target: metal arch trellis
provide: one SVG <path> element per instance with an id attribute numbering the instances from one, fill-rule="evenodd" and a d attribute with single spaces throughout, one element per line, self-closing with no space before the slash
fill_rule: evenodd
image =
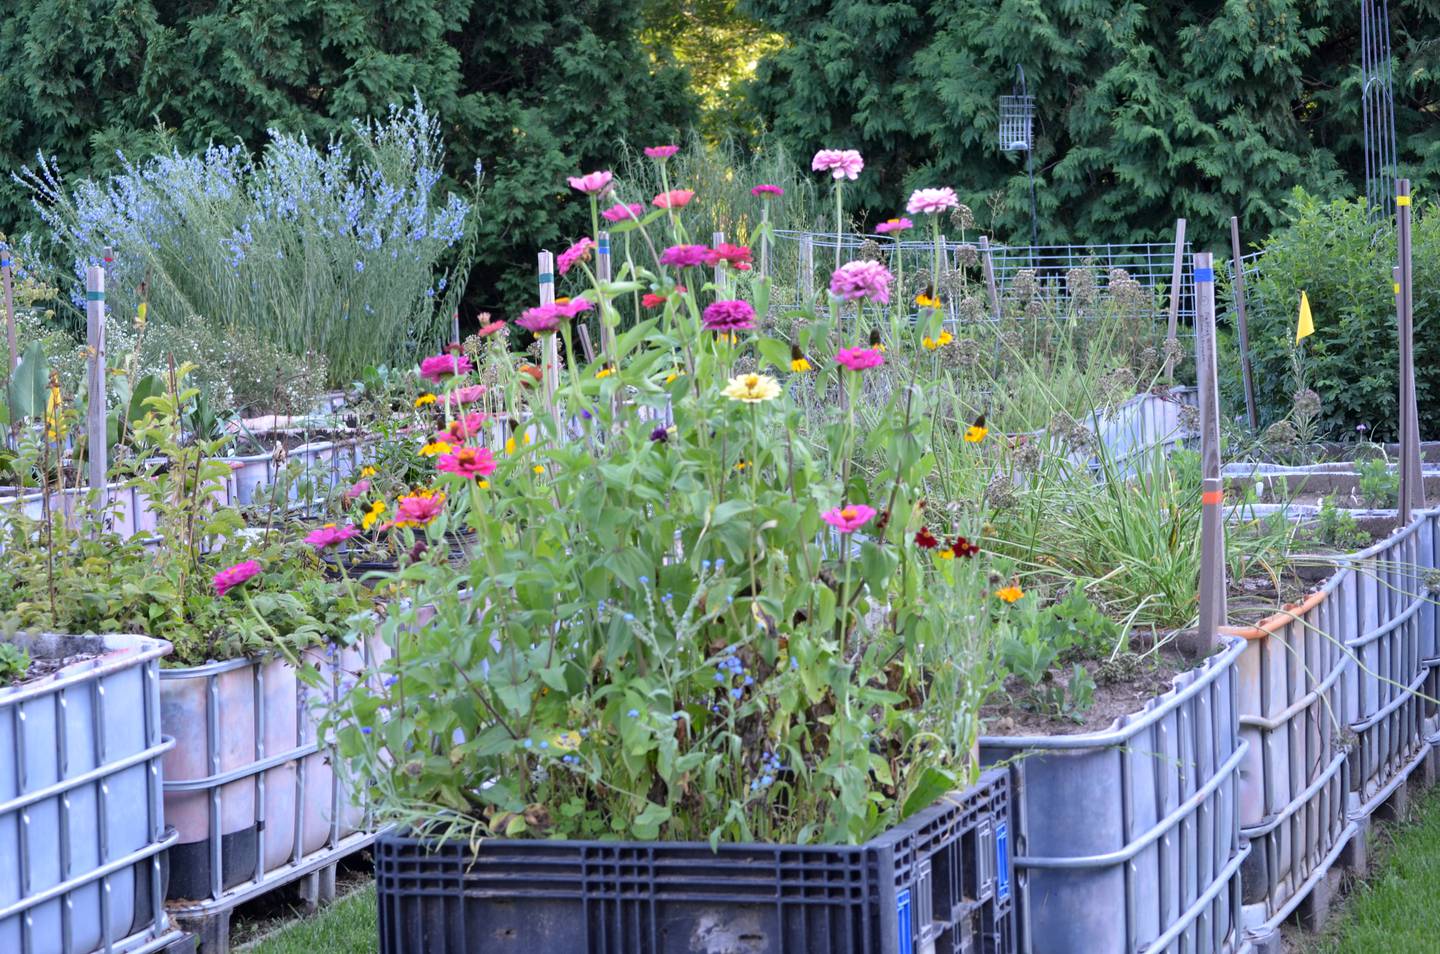
<path id="1" fill-rule="evenodd" d="M 1367 199 L 1372 216 L 1379 218 L 1393 217 L 1398 155 L 1394 108 L 1393 60 L 1391 45 L 1388 0 L 1361 0 L 1361 32 L 1363 143 Z"/>

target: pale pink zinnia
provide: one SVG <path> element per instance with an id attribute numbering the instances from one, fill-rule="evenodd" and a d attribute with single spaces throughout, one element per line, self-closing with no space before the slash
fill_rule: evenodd
<path id="1" fill-rule="evenodd" d="M 467 373 L 473 369 L 470 359 L 466 355 L 444 354 L 427 357 L 420 362 L 420 377 L 437 383 L 448 377 Z"/>
<path id="2" fill-rule="evenodd" d="M 215 574 L 212 581 L 217 597 L 223 597 L 231 590 L 241 585 L 261 573 L 261 565 L 256 560 L 247 560 L 220 571 Z"/>
<path id="3" fill-rule="evenodd" d="M 812 160 L 812 171 L 829 171 L 834 179 L 843 179 L 855 180 L 864 167 L 863 159 L 857 150 L 822 149 L 816 153 Z"/>
<path id="4" fill-rule="evenodd" d="M 694 196 L 693 190 L 676 189 L 656 195 L 652 201 L 653 206 L 662 209 L 677 209 L 685 207 Z"/>
<path id="5" fill-rule="evenodd" d="M 472 385 L 455 389 L 448 396 L 449 403 L 456 406 L 474 403 L 480 400 L 487 393 L 487 387 L 483 385 Z"/>
<path id="6" fill-rule="evenodd" d="M 591 238 L 585 237 L 573 244 L 562 253 L 557 260 L 557 269 L 560 275 L 565 275 L 575 264 L 589 259 L 591 251 L 596 248 L 596 244 Z"/>
<path id="7" fill-rule="evenodd" d="M 876 225 L 874 231 L 878 234 L 887 234 L 904 231 L 913 227 L 913 221 L 908 218 L 901 217 L 887 220 Z"/>
<path id="8" fill-rule="evenodd" d="M 435 432 L 433 440 L 454 445 L 463 444 L 468 438 L 480 435 L 487 416 L 479 412 L 471 412 L 453 420 L 446 429 Z"/>
<path id="9" fill-rule="evenodd" d="M 581 313 L 591 309 L 593 303 L 582 297 L 565 300 L 558 300 L 551 306 L 559 316 L 572 319 L 576 317 Z"/>
<path id="10" fill-rule="evenodd" d="M 884 354 L 877 348 L 867 346 L 843 349 L 836 353 L 835 358 L 838 363 L 851 370 L 858 372 L 884 364 Z"/>
<path id="11" fill-rule="evenodd" d="M 705 245 L 677 245 L 666 248 L 661 254 L 659 259 L 660 265 L 668 265 L 676 267 L 691 267 L 700 265 L 707 260 L 710 251 Z"/>
<path id="12" fill-rule="evenodd" d="M 452 453 L 441 455 L 437 461 L 437 470 L 471 479 L 481 479 L 490 475 L 497 468 L 493 453 L 489 448 L 467 447 L 460 447 Z"/>
<path id="13" fill-rule="evenodd" d="M 949 187 L 928 189 L 919 189 L 913 192 L 908 201 L 906 211 L 912 214 L 922 213 L 929 214 L 937 214 L 949 209 L 957 207 L 959 203 L 954 189 Z"/>
<path id="14" fill-rule="evenodd" d="M 721 300 L 712 303 L 705 308 L 702 318 L 704 329 L 718 332 L 730 332 L 740 330 L 750 330 L 754 328 L 756 315 L 752 306 L 743 300 Z"/>
<path id="15" fill-rule="evenodd" d="M 884 264 L 878 261 L 858 260 L 843 265 L 832 274 L 830 284 L 831 293 L 846 301 L 866 299 L 883 304 L 888 303 L 893 276 Z"/>
<path id="16" fill-rule="evenodd" d="M 597 196 L 609 190 L 613 177 L 613 173 L 609 171 L 596 171 L 581 176 L 568 178 L 569 185 L 576 190 L 591 196 Z"/>
<path id="17" fill-rule="evenodd" d="M 344 496 L 347 503 L 352 502 L 367 493 L 371 486 L 371 482 L 367 479 L 362 479 L 354 484 L 344 492 Z"/>
<path id="18" fill-rule="evenodd" d="M 675 155 L 679 150 L 679 145 L 660 145 L 662 146 L 646 147 L 644 150 L 645 155 L 650 158 L 663 161 Z"/>
<path id="19" fill-rule="evenodd" d="M 876 512 L 873 508 L 862 504 L 857 504 L 832 509 L 821 514 L 821 518 L 836 529 L 839 533 L 846 534 L 853 532 L 861 527 L 874 517 Z"/>
<path id="20" fill-rule="evenodd" d="M 313 531 L 305 537 L 305 542 L 318 550 L 336 546 L 359 535 L 359 530 L 350 524 L 342 527 L 335 524 L 328 524 Z"/>
<path id="21" fill-rule="evenodd" d="M 761 184 L 752 187 L 751 192 L 752 196 L 766 198 L 784 196 L 784 189 L 778 185 L 768 184 Z"/>
<path id="22" fill-rule="evenodd" d="M 638 218 L 644 214 L 644 206 L 638 203 L 618 203 L 615 205 L 601 211 L 600 215 L 610 222 L 615 223 Z"/>

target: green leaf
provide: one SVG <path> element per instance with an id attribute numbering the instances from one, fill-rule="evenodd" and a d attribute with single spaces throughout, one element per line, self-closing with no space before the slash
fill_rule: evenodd
<path id="1" fill-rule="evenodd" d="M 8 386 L 8 400 L 11 421 L 17 423 L 24 420 L 42 418 L 46 407 L 49 369 L 47 356 L 43 344 L 37 341 L 32 343 L 23 353 Z"/>
<path id="2" fill-rule="evenodd" d="M 955 777 L 938 767 L 931 766 L 924 770 L 902 806 L 901 818 L 907 818 L 929 806 L 946 793 L 958 787 Z"/>

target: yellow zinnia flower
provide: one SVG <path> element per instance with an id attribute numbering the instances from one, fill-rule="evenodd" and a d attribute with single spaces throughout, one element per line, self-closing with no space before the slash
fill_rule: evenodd
<path id="1" fill-rule="evenodd" d="M 1012 604 L 1023 597 L 1024 593 L 1020 587 L 1012 584 L 997 590 L 994 595 L 1008 604 Z"/>
<path id="2" fill-rule="evenodd" d="M 417 397 L 414 401 L 414 407 L 419 408 L 428 405 L 433 405 L 436 401 L 436 395 L 427 392 Z"/>
<path id="3" fill-rule="evenodd" d="M 444 441 L 434 441 L 423 446 L 419 452 L 421 456 L 427 457 L 431 457 L 451 452 L 453 448 L 451 444 Z"/>
<path id="4" fill-rule="evenodd" d="M 372 505 L 369 511 L 362 517 L 361 524 L 363 530 L 369 530 L 381 517 L 386 509 L 386 503 L 382 500 L 377 500 Z"/>
<path id="5" fill-rule="evenodd" d="M 780 394 L 780 388 L 776 379 L 767 375 L 751 373 L 731 378 L 723 393 L 732 400 L 750 403 L 772 400 Z"/>
<path id="6" fill-rule="evenodd" d="M 363 466 L 360 472 L 360 478 L 368 478 L 376 476 L 377 472 L 375 467 L 366 465 L 368 466 Z"/>

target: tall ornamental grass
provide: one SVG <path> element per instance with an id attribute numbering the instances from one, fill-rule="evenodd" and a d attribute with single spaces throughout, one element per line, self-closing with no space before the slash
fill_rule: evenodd
<path id="1" fill-rule="evenodd" d="M 20 177 L 32 188 L 35 205 L 72 261 L 77 281 L 71 298 L 82 311 L 84 266 L 99 263 L 103 247 L 114 248 L 108 291 L 112 312 L 125 322 L 134 316 L 145 283 L 152 333 L 196 315 L 222 333 L 239 330 L 278 344 L 293 355 L 323 354 L 331 385 L 349 383 L 368 365 L 406 360 L 440 342 L 458 305 L 467 255 L 467 224 L 474 196 L 439 193 L 444 153 L 438 120 L 418 102 L 405 109 L 393 106 L 385 120 L 354 123 L 348 136 L 320 148 L 305 137 L 271 130 L 271 142 L 256 156 L 241 146 L 213 145 L 201 155 L 167 154 L 134 163 L 122 154 L 123 172 L 109 179 L 65 183 L 53 162 L 43 157 Z"/>

